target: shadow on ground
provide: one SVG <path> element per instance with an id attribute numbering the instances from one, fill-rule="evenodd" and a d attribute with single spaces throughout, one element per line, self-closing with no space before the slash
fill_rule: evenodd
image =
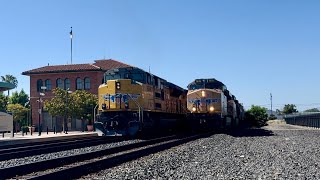
<path id="1" fill-rule="evenodd" d="M 272 131 L 263 129 L 261 128 L 242 128 L 240 129 L 234 129 L 227 132 L 226 134 L 230 135 L 234 137 L 249 137 L 266 136 L 274 136 L 274 133 Z"/>

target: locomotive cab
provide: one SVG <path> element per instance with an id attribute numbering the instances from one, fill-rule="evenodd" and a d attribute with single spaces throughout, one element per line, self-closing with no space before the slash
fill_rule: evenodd
<path id="1" fill-rule="evenodd" d="M 223 92 L 227 88 L 224 84 L 219 81 L 215 79 L 197 79 L 188 85 L 187 103 L 187 107 L 189 111 L 187 115 L 188 122 L 190 127 L 195 130 L 219 128 L 223 127 L 224 121 L 223 123 L 225 117 L 227 113 L 227 102 L 226 97 Z"/>
<path id="2" fill-rule="evenodd" d="M 139 132 L 147 132 L 154 133 L 158 131 L 164 131 L 176 128 L 179 124 L 184 119 L 186 111 L 186 91 L 179 87 L 156 76 L 137 68 L 131 67 L 129 68 L 120 68 L 110 70 L 105 73 L 105 83 L 99 86 L 98 94 L 99 102 L 99 117 L 95 125 L 99 132 L 99 135 L 104 135 L 108 136 L 115 135 L 119 135 L 123 136 L 130 135 L 135 135 Z"/>

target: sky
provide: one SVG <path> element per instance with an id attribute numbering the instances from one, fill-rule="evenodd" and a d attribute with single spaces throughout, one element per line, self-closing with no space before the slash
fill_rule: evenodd
<path id="1" fill-rule="evenodd" d="M 19 83 L 16 91 L 24 89 L 28 94 L 30 90 L 29 77 L 21 75 L 22 72 L 47 65 L 55 65 L 70 64 L 70 27 L 73 26 L 73 64 L 92 63 L 98 59 L 114 59 L 146 70 L 150 69 L 152 73 L 184 88 L 196 78 L 215 78 L 223 82 L 227 87 L 248 110 L 252 104 L 270 108 L 270 93 L 272 93 L 273 109 L 282 109 L 285 104 L 295 104 L 299 111 L 315 107 L 320 107 L 320 75 L 319 71 L 320 63 L 320 1 L 314 0 L 303 1 L 291 0 L 268 0 L 263 1 L 243 0 L 143 0 L 136 1 L 130 0 L 54 0 L 49 1 L 31 0 L 0 0 L 0 75 L 10 74 L 15 76 Z"/>

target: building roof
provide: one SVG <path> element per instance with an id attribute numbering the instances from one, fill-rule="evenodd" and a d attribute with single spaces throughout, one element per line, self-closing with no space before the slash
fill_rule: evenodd
<path id="1" fill-rule="evenodd" d="M 121 62 L 114 60 L 110 59 L 108 60 L 95 60 L 95 63 L 92 65 L 94 65 L 101 68 L 101 69 L 105 71 L 110 69 L 117 68 L 132 67 L 134 66 L 132 66 Z"/>
<path id="2" fill-rule="evenodd" d="M 16 88 L 15 87 L 15 85 L 7 82 L 0 82 L 0 92 L 12 89 Z"/>
<path id="3" fill-rule="evenodd" d="M 48 73 L 52 73 L 71 72 L 90 71 L 104 71 L 115 68 L 128 67 L 133 67 L 131 66 L 126 64 L 115 60 L 110 59 L 106 60 L 105 59 L 103 60 L 95 60 L 95 63 L 91 64 L 74 64 L 62 65 L 46 66 L 22 72 L 22 75 L 42 74 Z"/>

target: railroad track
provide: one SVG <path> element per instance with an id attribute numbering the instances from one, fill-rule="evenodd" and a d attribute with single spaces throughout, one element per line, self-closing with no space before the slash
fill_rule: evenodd
<path id="1" fill-rule="evenodd" d="M 9 159 L 26 157 L 36 155 L 49 153 L 74 149 L 90 146 L 100 145 L 100 144 L 117 142 L 122 141 L 125 139 L 121 137 L 107 137 L 109 138 L 103 137 L 83 137 L 81 138 L 74 139 L 68 140 L 64 139 L 64 140 L 53 141 L 32 143 L 32 144 L 16 145 L 8 145 L 7 148 L 1 148 L 0 151 L 0 161 L 9 160 Z"/>
<path id="2" fill-rule="evenodd" d="M 143 141 L 141 142 L 124 145 L 102 150 L 75 155 L 43 161 L 0 169 L 0 179 L 14 178 L 21 179 L 56 179 L 54 178 L 71 179 L 79 178 L 82 176 L 105 169 L 113 167 L 125 162 L 129 161 L 151 154 L 168 149 L 175 146 L 197 139 L 210 136 L 213 133 L 207 133 L 205 134 L 186 136 L 171 136 L 160 138 Z"/>
<path id="3" fill-rule="evenodd" d="M 82 136 L 70 138 L 64 138 L 65 136 L 64 137 L 56 139 L 51 139 L 45 140 L 45 138 L 44 137 L 43 142 L 41 138 L 40 141 L 36 139 L 34 139 L 38 141 L 25 142 L 24 140 L 17 140 L 21 142 L 20 143 L 8 144 L 0 145 L 0 150 L 5 149 L 20 147 L 27 146 L 31 146 L 44 144 L 64 142 L 70 141 L 70 142 L 78 140 L 89 139 L 95 139 L 100 137 L 98 136 Z"/>

